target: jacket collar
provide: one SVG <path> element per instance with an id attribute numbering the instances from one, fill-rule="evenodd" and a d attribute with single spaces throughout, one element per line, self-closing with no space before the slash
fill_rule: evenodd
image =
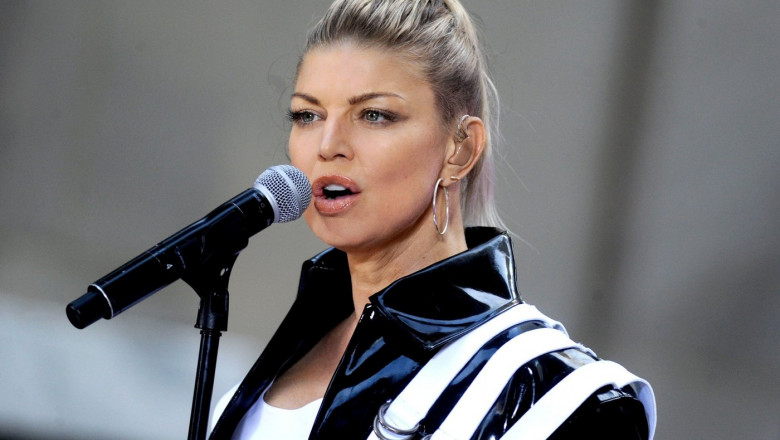
<path id="1" fill-rule="evenodd" d="M 370 298 L 371 305 L 389 324 L 388 332 L 424 351 L 431 351 L 466 332 L 512 305 L 521 302 L 516 286 L 515 269 L 511 241 L 506 233 L 493 228 L 475 227 L 466 229 L 468 250 L 398 280 Z M 351 288 L 346 256 L 342 251 L 331 248 L 304 263 L 298 299 L 311 304 L 311 300 L 322 305 L 323 295 L 332 301 L 328 308 L 342 318 L 352 311 Z"/>
<path id="2" fill-rule="evenodd" d="M 506 234 L 490 228 L 469 228 L 466 232 L 468 250 L 401 279 L 371 297 L 361 320 L 378 322 L 385 327 L 378 332 L 388 345 L 399 344 L 397 352 L 410 356 L 418 352 L 428 358 L 442 345 L 477 326 L 488 319 L 520 301 L 515 284 L 515 270 L 510 239 Z M 271 340 L 234 395 L 221 417 L 211 438 L 222 438 L 226 432 L 232 432 L 243 416 L 273 379 L 311 349 L 327 330 L 353 312 L 350 277 L 345 253 L 335 249 L 328 249 L 303 264 L 297 300 Z"/>

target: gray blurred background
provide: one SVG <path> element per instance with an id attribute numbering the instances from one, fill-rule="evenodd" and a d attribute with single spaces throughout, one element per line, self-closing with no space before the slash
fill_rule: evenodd
<path id="1" fill-rule="evenodd" d="M 658 439 L 780 439 L 779 331 L 780 305 L 780 48 L 780 1 L 768 0 L 587 1 L 470 1 L 466 7 L 479 17 L 502 101 L 504 146 L 499 189 L 501 210 L 514 234 L 520 285 L 524 298 L 565 323 L 574 337 L 652 382 L 658 399 Z M 194 324 L 198 297 L 180 281 L 116 318 L 78 331 L 68 323 L 63 308 L 92 282 L 246 188 L 268 166 L 286 162 L 286 111 L 294 68 L 306 31 L 328 2 L 212 1 L 3 1 L 0 12 L 0 437 L 35 439 L 177 439 L 186 438 L 199 340 Z M 232 275 L 230 329 L 222 336 L 215 399 L 242 378 L 292 302 L 301 261 L 324 248 L 302 222 L 276 225 L 251 239 Z"/>

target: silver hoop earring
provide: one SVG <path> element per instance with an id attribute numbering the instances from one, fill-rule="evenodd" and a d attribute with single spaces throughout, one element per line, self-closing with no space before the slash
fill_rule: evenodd
<path id="1" fill-rule="evenodd" d="M 449 223 L 449 204 L 448 189 L 442 186 L 444 191 L 445 199 L 445 210 L 446 220 L 443 229 L 439 226 L 437 218 L 437 197 L 438 189 L 444 179 L 440 177 L 436 182 L 433 194 L 433 221 L 436 229 L 440 236 L 446 233 Z"/>
<path id="2" fill-rule="evenodd" d="M 461 143 L 470 136 L 468 134 L 463 128 L 463 123 L 469 116 L 468 114 L 464 114 L 460 119 L 456 129 L 455 139 L 456 143 Z"/>

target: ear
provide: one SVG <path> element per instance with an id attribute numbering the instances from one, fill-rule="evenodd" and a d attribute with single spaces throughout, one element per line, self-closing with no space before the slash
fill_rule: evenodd
<path id="1" fill-rule="evenodd" d="M 484 150 L 486 135 L 484 123 L 480 118 L 473 116 L 469 116 L 462 119 L 460 126 L 460 130 L 452 139 L 448 147 L 447 156 L 447 161 L 442 172 L 442 178 L 449 183 L 465 178 L 480 158 Z"/>

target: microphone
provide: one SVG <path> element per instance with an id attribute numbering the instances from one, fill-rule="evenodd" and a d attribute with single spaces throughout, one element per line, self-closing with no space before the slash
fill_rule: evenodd
<path id="1" fill-rule="evenodd" d="M 67 318 L 77 328 L 82 329 L 102 318 L 110 319 L 190 272 L 199 268 L 207 261 L 217 258 L 235 256 L 247 246 L 248 238 L 276 222 L 283 223 L 298 219 L 309 204 L 311 197 L 311 185 L 303 172 L 290 165 L 279 165 L 268 168 L 257 178 L 253 186 L 220 206 L 201 219 L 184 228 L 89 286 L 86 293 L 66 306 Z"/>

